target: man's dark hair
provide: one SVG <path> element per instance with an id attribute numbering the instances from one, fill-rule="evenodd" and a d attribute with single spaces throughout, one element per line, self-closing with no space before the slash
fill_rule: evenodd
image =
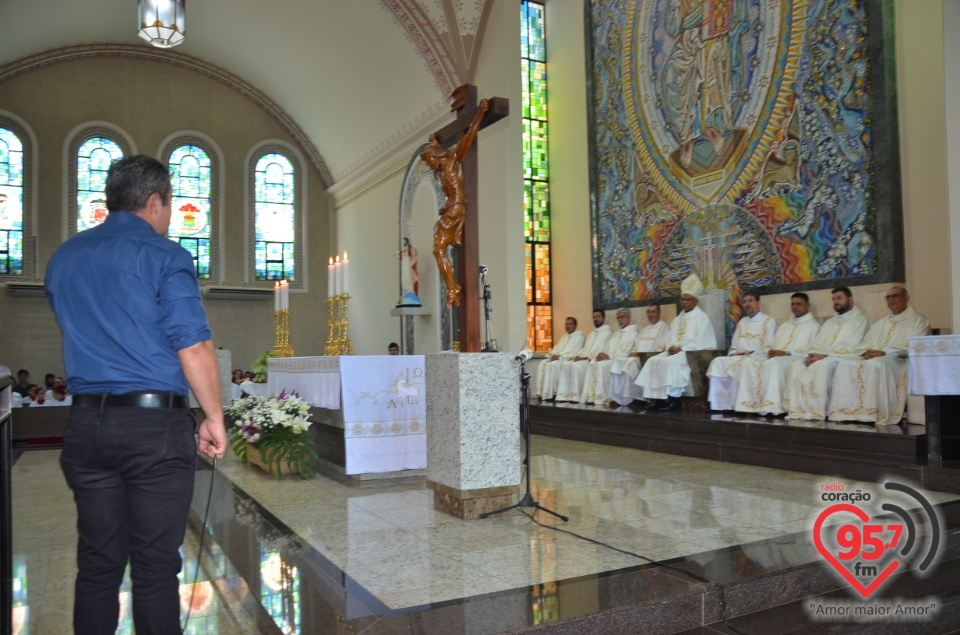
<path id="1" fill-rule="evenodd" d="M 121 159 L 113 163 L 108 174 L 105 191 L 107 208 L 111 212 L 137 212 L 145 208 L 148 200 L 153 193 L 159 194 L 165 204 L 169 203 L 172 193 L 169 171 L 163 164 L 151 157 L 144 155 L 137 155 Z"/>
<path id="2" fill-rule="evenodd" d="M 661 309 L 662 308 L 660 304 L 655 302 L 648 305 L 647 304 L 647 308 L 652 307 L 656 307 L 659 309 Z"/>
<path id="3" fill-rule="evenodd" d="M 30 373 L 29 372 L 27 369 L 20 369 L 21 370 L 18 370 L 17 374 L 18 378 L 20 374 L 26 374 L 28 377 Z"/>
<path id="4" fill-rule="evenodd" d="M 852 297 L 852 293 L 849 287 L 837 287 L 832 290 L 830 294 L 841 292 L 845 294 L 848 298 Z"/>
<path id="5" fill-rule="evenodd" d="M 604 315 L 605 317 L 605 312 L 601 309 L 597 308 L 593 309 L 591 316 L 594 313 L 600 313 Z"/>
<path id="6" fill-rule="evenodd" d="M 575 326 L 579 323 L 578 322 L 576 318 L 572 316 L 568 316 L 566 319 L 572 320 L 574 322 Z"/>
<path id="7" fill-rule="evenodd" d="M 753 297 L 756 301 L 760 301 L 761 297 L 759 292 L 752 290 L 750 290 L 743 293 L 741 297 L 744 298 L 749 296 Z"/>
<path id="8" fill-rule="evenodd" d="M 391 342 L 388 346 L 388 350 L 394 348 L 395 348 L 399 349 L 399 345 L 395 342 Z"/>
<path id="9" fill-rule="evenodd" d="M 805 293 L 801 292 L 797 292 L 791 295 L 791 299 L 796 298 L 802 299 L 803 300 L 809 304 L 809 296 Z"/>
<path id="10" fill-rule="evenodd" d="M 55 376 L 52 372 L 45 375 L 44 383 L 47 388 L 52 388 L 54 384 Z"/>

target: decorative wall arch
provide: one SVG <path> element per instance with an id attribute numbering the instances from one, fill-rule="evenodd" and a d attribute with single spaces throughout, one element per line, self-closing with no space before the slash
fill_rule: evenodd
<path id="1" fill-rule="evenodd" d="M 333 177 L 314 144 L 300 127 L 284 110 L 265 94 L 249 83 L 225 69 L 195 57 L 168 49 L 162 49 L 136 44 L 112 43 L 97 43 L 58 48 L 25 57 L 0 67 L 0 83 L 23 73 L 50 65 L 82 59 L 109 56 L 136 58 L 172 65 L 195 72 L 213 79 L 246 97 L 273 119 L 294 139 L 298 149 L 305 156 L 318 175 L 325 190 L 333 184 Z"/>

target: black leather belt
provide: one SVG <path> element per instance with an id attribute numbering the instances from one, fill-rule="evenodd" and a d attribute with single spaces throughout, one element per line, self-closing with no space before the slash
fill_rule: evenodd
<path id="1" fill-rule="evenodd" d="M 118 395 L 105 393 L 95 394 L 73 394 L 72 407 L 115 408 L 119 407 L 165 409 L 181 409 L 189 407 L 188 399 L 184 396 L 168 392 L 137 391 Z"/>

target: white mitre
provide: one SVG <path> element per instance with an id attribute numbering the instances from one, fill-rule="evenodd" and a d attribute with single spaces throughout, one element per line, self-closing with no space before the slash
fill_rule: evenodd
<path id="1" fill-rule="evenodd" d="M 700 296 L 704 290 L 704 285 L 696 274 L 691 274 L 683 280 L 680 286 L 681 295 L 690 295 L 694 297 Z"/>

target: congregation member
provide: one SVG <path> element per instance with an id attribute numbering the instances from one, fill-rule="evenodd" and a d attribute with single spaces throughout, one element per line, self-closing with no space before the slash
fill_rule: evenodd
<path id="1" fill-rule="evenodd" d="M 578 321 L 573 317 L 567 317 L 564 324 L 565 332 L 558 343 L 550 351 L 547 358 L 539 364 L 536 377 L 537 396 L 542 400 L 554 400 L 558 386 L 560 370 L 565 362 L 570 360 L 577 355 L 584 346 L 584 336 L 582 331 L 577 329 Z"/>
<path id="2" fill-rule="evenodd" d="M 631 323 L 631 315 L 629 309 L 621 308 L 616 311 L 616 318 L 619 328 L 608 340 L 604 350 L 598 354 L 595 360 L 589 362 L 586 368 L 579 402 L 586 404 L 602 404 L 606 401 L 608 381 L 612 365 L 615 361 L 626 360 L 634 344 L 637 334 L 636 325 Z"/>
<path id="3" fill-rule="evenodd" d="M 683 310 L 671 324 L 669 349 L 651 358 L 642 367 L 634 383 L 642 389 L 642 398 L 648 401 L 659 400 L 655 409 L 666 411 L 679 409 L 679 398 L 691 384 L 691 372 L 686 355 L 687 351 L 717 349 L 716 335 L 710 319 L 698 306 L 698 297 L 704 290 L 703 284 L 695 274 L 691 274 L 681 284 L 681 306 Z"/>
<path id="4" fill-rule="evenodd" d="M 556 401 L 575 402 L 579 400 L 583 384 L 583 378 L 590 361 L 594 361 L 604 349 L 608 340 L 612 334 L 610 327 L 605 324 L 605 313 L 597 308 L 592 314 L 594 329 L 587 337 L 584 346 L 571 360 L 565 361 L 561 367 L 557 390 L 555 397 Z"/>
<path id="5" fill-rule="evenodd" d="M 741 306 L 746 314 L 738 323 L 731 344 L 728 355 L 716 358 L 710 364 L 706 373 L 709 378 L 709 387 L 708 400 L 712 410 L 735 410 L 739 386 L 743 379 L 743 374 L 751 369 L 751 365 L 745 362 L 752 357 L 763 358 L 772 347 L 777 327 L 775 320 L 761 311 L 760 294 L 754 291 L 748 291 L 741 296 Z"/>
<path id="6" fill-rule="evenodd" d="M 12 386 L 12 392 L 19 394 L 23 398 L 29 398 L 31 389 L 36 385 L 29 382 L 30 374 L 27 369 L 20 369 L 17 374 L 18 382 Z"/>
<path id="7" fill-rule="evenodd" d="M 735 411 L 768 415 L 780 415 L 786 412 L 783 404 L 787 375 L 795 362 L 806 355 L 808 348 L 820 330 L 820 324 L 810 312 L 809 297 L 804 293 L 794 293 L 791 297 L 790 305 L 792 316 L 778 328 L 772 347 L 765 355 L 752 355 L 744 358 L 740 372 L 739 385 L 736 397 Z"/>
<path id="8" fill-rule="evenodd" d="M 788 375 L 786 396 L 783 405 L 790 419 L 808 419 L 825 420 L 829 399 L 829 391 L 836 367 L 842 359 L 854 357 L 863 339 L 870 327 L 870 320 L 854 304 L 852 293 L 848 287 L 838 287 L 832 291 L 833 308 L 836 315 L 823 324 L 806 357 L 794 363 Z"/>
<path id="9" fill-rule="evenodd" d="M 388 346 L 388 355 L 395 355 L 400 356 L 400 349 L 399 345 L 395 342 L 390 342 Z"/>
<path id="10" fill-rule="evenodd" d="M 608 397 L 612 406 L 627 405 L 642 397 L 642 390 L 633 383 L 640 371 L 640 353 L 661 352 L 667 348 L 670 334 L 669 325 L 661 319 L 661 309 L 659 304 L 651 304 L 646 309 L 648 325 L 638 332 L 631 350 L 626 357 L 615 359 L 610 367 Z"/>
<path id="11" fill-rule="evenodd" d="M 890 313 L 874 323 L 858 349 L 859 358 L 840 361 L 835 373 L 828 418 L 835 421 L 857 421 L 878 424 L 897 424 L 903 416 L 907 395 L 907 354 L 909 338 L 930 334 L 929 320 L 909 306 L 909 294 L 903 286 L 893 286 L 885 297 Z"/>

